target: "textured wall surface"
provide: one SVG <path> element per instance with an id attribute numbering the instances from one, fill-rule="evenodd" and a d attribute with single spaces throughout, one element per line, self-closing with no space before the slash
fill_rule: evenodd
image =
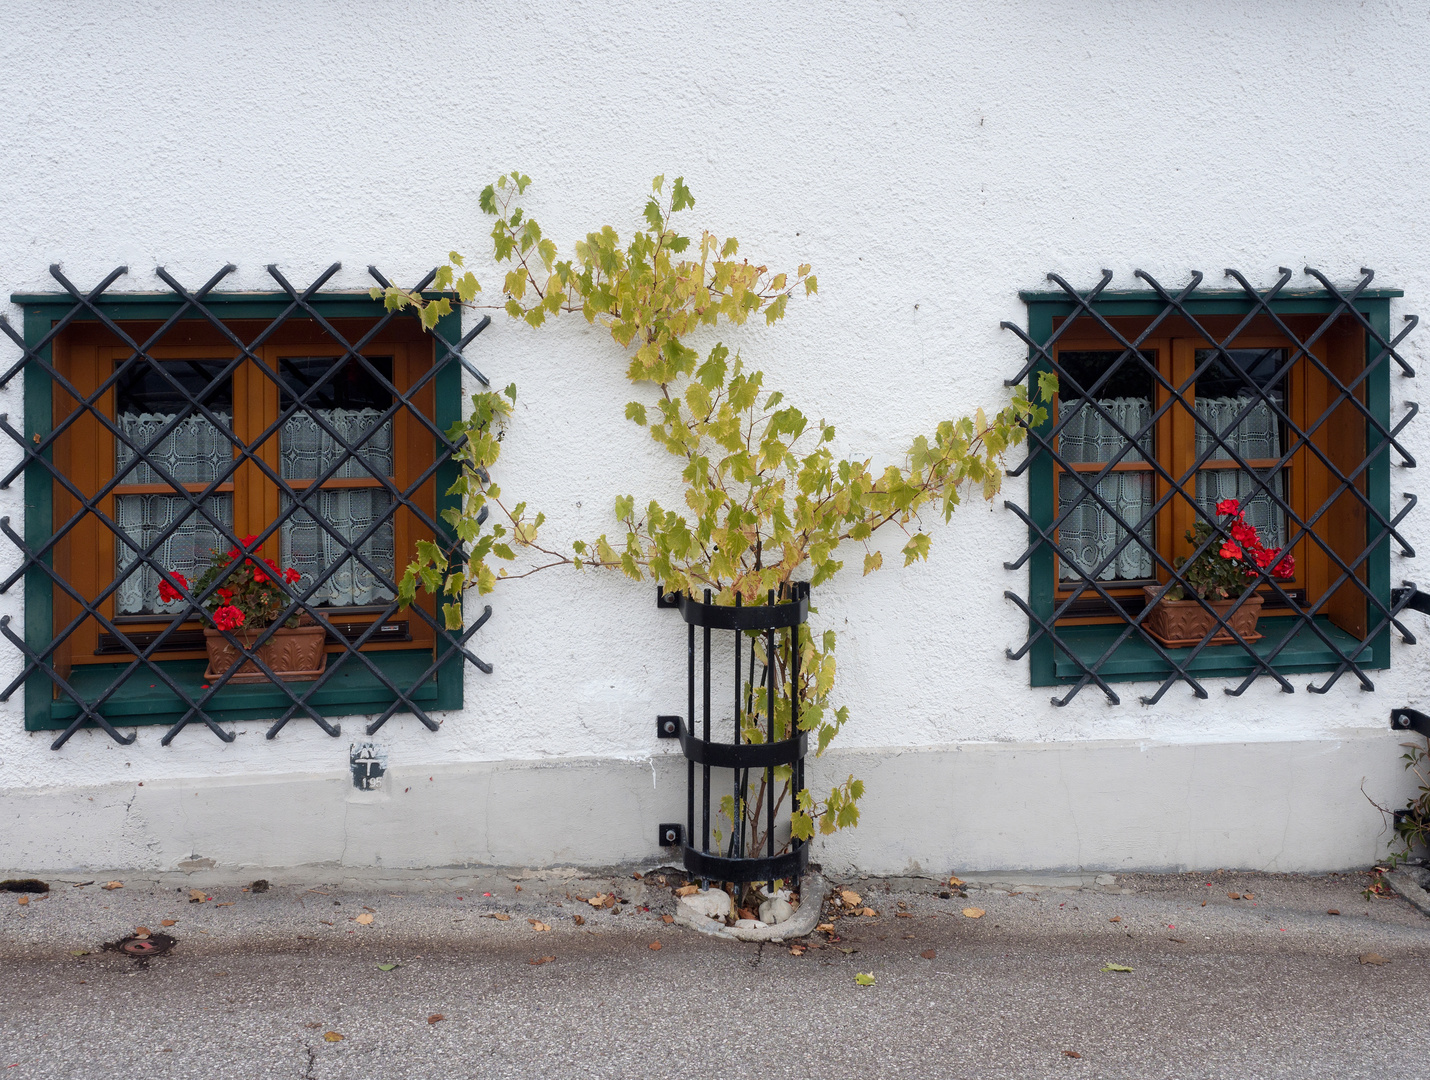
<path id="1" fill-rule="evenodd" d="M 633 228 L 652 174 L 684 175 L 699 201 L 686 224 L 742 238 L 742 251 L 777 268 L 812 262 L 821 286 L 777 327 L 720 332 L 798 406 L 837 425 L 841 452 L 889 462 L 943 417 L 1003 401 L 1022 351 L 999 321 L 1024 321 L 1017 290 L 1041 287 L 1049 269 L 1089 286 L 1105 266 L 1128 288 L 1138 267 L 1170 283 L 1236 266 L 1259 284 L 1309 264 L 1348 284 L 1364 265 L 1407 295 L 1392 311 L 1430 313 L 1426 212 L 1430 14 L 1425 3 L 956 3 L 722 7 L 699 4 L 92 4 L 13 6 L 0 46 L 0 171 L 6 214 L 0 237 L 0 291 L 52 289 L 45 267 L 56 261 L 83 288 L 125 262 L 124 289 L 153 290 L 156 264 L 194 285 L 231 260 L 236 288 L 271 288 L 262 267 L 274 261 L 297 283 L 342 260 L 336 288 L 365 288 L 367 263 L 412 282 L 452 246 L 477 255 L 478 277 L 495 286 L 476 194 L 498 171 L 518 167 L 535 179 L 526 204 L 564 250 L 592 227 Z M 1150 758 L 1110 748 L 1298 743 L 1311 749 L 1383 735 L 1382 754 L 1394 761 L 1387 710 L 1427 696 L 1430 648 L 1397 644 L 1371 695 L 1344 678 L 1329 695 L 1283 694 L 1265 680 L 1240 699 L 1176 690 L 1146 709 L 1130 684 L 1118 708 L 1090 690 L 1060 711 L 1003 652 L 1023 639 L 1025 625 L 1002 591 L 1026 588 L 1026 575 L 1001 568 L 1025 542 L 1013 514 L 978 502 L 938 526 L 928 564 L 847 578 L 820 591 L 816 624 L 840 629 L 838 697 L 853 713 L 840 744 L 855 751 L 929 751 L 931 763 L 960 745 L 1107 744 L 1108 777 L 1076 790 L 1090 821 L 1103 821 L 1124 769 L 1133 791 Z M 653 714 L 683 708 L 683 638 L 674 613 L 656 611 L 650 590 L 617 578 L 552 571 L 499 587 L 480 647 L 496 673 L 468 673 L 467 708 L 432 735 L 409 717 L 391 721 L 382 734 L 394 771 L 485 762 L 554 763 L 577 758 L 641 764 L 672 749 L 653 738 Z M 621 415 L 633 392 L 610 338 L 572 318 L 535 332 L 499 317 L 473 354 L 497 385 L 517 381 L 521 396 L 500 469 L 504 489 L 548 514 L 547 539 L 561 542 L 608 528 L 615 496 L 678 498 L 673 461 Z M 0 793 L 113 791 L 117 785 L 333 775 L 344 768 L 354 720 L 337 741 L 296 720 L 274 743 L 250 724 L 227 746 L 196 726 L 164 748 L 151 727 L 129 748 L 85 732 L 54 754 L 45 735 L 24 734 L 19 696 L 0 708 Z M 1279 776 L 1272 787 L 1320 809 L 1363 808 L 1356 769 Z M 836 846 L 850 864 L 883 865 L 888 823 L 871 821 Z M 1377 771 L 1371 794 L 1398 801 L 1406 789 L 1394 769 Z M 1369 859 L 1378 823 L 1372 819 L 1343 847 Z M 1421 473 L 1395 469 L 1392 489 L 1427 495 Z M 1409 429 L 1411 452 L 1430 460 L 1430 424 Z M 0 492 L 0 513 L 23 518 L 19 489 Z M 1423 509 L 1405 528 L 1413 544 L 1430 543 Z M 1430 336 L 1420 332 L 1405 352 L 1423 370 Z M 1231 863 L 1209 847 L 1168 861 Z M 0 841 L 0 864 L 24 862 L 12 836 Z M 19 415 L 18 381 L 0 395 L 0 410 Z M 0 614 L 24 615 L 15 589 L 0 598 Z M 1396 378 L 1393 404 L 1416 397 L 1415 383 Z M 19 670 L 9 649 L 0 650 L 0 680 Z M 177 851 L 175 836 L 155 834 L 148 850 Z M 1393 578 L 1415 577 L 1415 563 L 1395 558 Z M 1223 795 L 1213 781 L 1197 789 L 1208 807 Z M 457 796 L 431 812 L 462 819 Z"/>

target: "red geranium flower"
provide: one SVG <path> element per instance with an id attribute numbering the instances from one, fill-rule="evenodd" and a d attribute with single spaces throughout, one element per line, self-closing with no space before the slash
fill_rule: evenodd
<path id="1" fill-rule="evenodd" d="M 1238 513 L 1239 509 L 1239 501 L 1229 499 L 1218 502 L 1216 506 L 1216 511 L 1218 515 L 1234 515 Z"/>
<path id="2" fill-rule="evenodd" d="M 254 565 L 253 572 L 253 579 L 255 583 L 260 584 L 266 583 L 268 579 L 266 574 L 261 569 Z"/>
<path id="3" fill-rule="evenodd" d="M 1225 541 L 1222 546 L 1219 553 L 1222 558 L 1231 559 L 1241 559 L 1243 556 L 1243 551 L 1241 547 L 1235 543 L 1230 541 Z"/>
<path id="4" fill-rule="evenodd" d="M 1264 569 L 1272 564 L 1277 559 L 1280 554 L 1280 549 L 1265 549 L 1263 548 L 1255 553 L 1255 560 L 1259 568 Z"/>
<path id="5" fill-rule="evenodd" d="M 1231 527 L 1231 536 L 1237 543 L 1254 548 L 1259 547 L 1259 537 L 1255 529 L 1247 524 L 1242 520 L 1238 519 Z"/>
<path id="6" fill-rule="evenodd" d="M 218 588 L 215 593 L 226 603 L 232 600 L 234 594 L 233 591 L 227 588 Z"/>
<path id="7" fill-rule="evenodd" d="M 295 584 L 301 579 L 301 575 L 295 568 L 290 568 L 284 571 L 284 580 L 290 584 Z"/>
<path id="8" fill-rule="evenodd" d="M 222 630 L 234 630 L 244 625 L 245 617 L 242 611 L 231 605 L 220 606 L 213 614 L 215 625 Z"/>
<path id="9" fill-rule="evenodd" d="M 1278 562 L 1272 571 L 1272 576 L 1278 578 L 1290 578 L 1294 577 L 1295 569 L 1295 563 L 1294 556 L 1288 554 Z"/>
<path id="10" fill-rule="evenodd" d="M 244 548 L 248 548 L 252 546 L 256 540 L 256 535 L 252 534 L 248 534 L 242 538 L 241 542 Z"/>
<path id="11" fill-rule="evenodd" d="M 165 603 L 171 603 L 181 598 L 181 594 L 166 580 L 161 579 L 158 585 L 158 591 L 161 601 Z M 187 590 L 189 583 L 185 576 L 174 571 L 170 576 Z"/>

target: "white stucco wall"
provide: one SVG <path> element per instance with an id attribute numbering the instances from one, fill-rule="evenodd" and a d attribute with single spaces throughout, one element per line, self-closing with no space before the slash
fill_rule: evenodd
<path id="1" fill-rule="evenodd" d="M 838 425 L 841 452 L 890 460 L 943 417 L 1002 401 L 1023 351 L 999 321 L 1025 321 L 1017 289 L 1041 287 L 1050 269 L 1088 286 L 1106 266 L 1126 288 L 1139 267 L 1170 283 L 1236 266 L 1259 284 L 1309 264 L 1348 284 L 1364 265 L 1407 294 L 1392 313 L 1430 312 L 1426 217 L 1430 12 L 1425 3 L 960 3 L 771 5 L 206 3 L 14 5 L 0 40 L 0 174 L 6 211 L 0 239 L 0 291 L 51 290 L 51 261 L 84 289 L 126 262 L 124 289 L 153 290 L 157 264 L 194 286 L 231 260 L 233 288 L 271 289 L 263 265 L 274 261 L 297 283 L 342 260 L 335 288 L 366 288 L 366 264 L 413 282 L 452 246 L 478 255 L 478 277 L 495 287 L 477 192 L 500 171 L 519 167 L 535 180 L 525 203 L 561 247 L 607 222 L 629 233 L 654 173 L 684 174 L 698 201 L 686 224 L 740 237 L 743 251 L 773 266 L 815 265 L 820 295 L 793 303 L 784 324 L 719 333 L 810 415 Z M 1329 695 L 1283 694 L 1265 679 L 1240 699 L 1175 690 L 1147 709 L 1130 683 L 1116 708 L 1092 688 L 1060 710 L 1003 651 L 1022 642 L 1026 624 L 1002 591 L 1026 591 L 1027 574 L 1001 568 L 1024 547 L 1024 529 L 1001 505 L 968 504 L 935 538 L 929 563 L 860 579 L 856 569 L 819 593 L 817 623 L 841 630 L 839 696 L 854 715 L 839 744 L 852 751 L 948 754 L 964 747 L 1064 746 L 1093 777 L 1045 827 L 1152 813 L 1150 851 L 1189 814 L 1232 796 L 1247 800 L 1251 845 L 1210 840 L 1137 865 L 1341 865 L 1371 859 L 1384 839 L 1358 788 L 1403 800 L 1387 710 L 1423 700 L 1430 685 L 1430 648 L 1399 645 L 1370 695 L 1344 677 Z M 556 571 L 500 586 L 478 648 L 496 673 L 467 675 L 467 708 L 432 735 L 411 717 L 394 718 L 381 734 L 395 772 L 593 760 L 620 771 L 673 751 L 653 738 L 653 715 L 683 710 L 683 637 L 677 619 L 625 579 Z M 497 386 L 517 381 L 521 398 L 500 466 L 503 488 L 547 513 L 549 541 L 600 532 L 617 494 L 678 500 L 673 461 L 621 415 L 633 392 L 609 338 L 572 317 L 536 332 L 500 317 L 472 353 Z M 0 865 L 92 865 L 110 859 L 112 827 L 76 822 L 63 845 L 21 843 L 56 806 L 154 784 L 250 790 L 340 775 L 357 721 L 336 741 L 298 720 L 272 743 L 251 723 L 227 746 L 196 725 L 165 748 L 151 726 L 128 748 L 88 731 L 51 753 L 47 733 L 24 734 L 19 694 L 0 710 Z M 1103 829 L 1093 854 L 1057 855 L 992 828 L 988 801 L 914 822 L 895 854 L 886 819 L 828 849 L 850 864 L 882 869 L 948 857 L 1008 865 L 1125 864 L 1117 830 Z M 1126 747 L 1198 749 L 1250 745 L 1332 755 L 1326 769 L 1232 768 L 1155 809 Z M 1339 847 L 1265 841 L 1262 803 L 1348 815 Z M 615 850 L 462 846 L 415 857 L 440 861 L 634 858 L 651 849 L 639 827 Z M 189 841 L 162 817 L 138 826 L 130 860 L 172 865 Z M 362 859 L 320 839 L 282 856 L 236 842 L 231 861 Z M 456 830 L 474 809 L 457 790 L 433 812 Z M 1035 798 L 1046 779 L 1006 764 L 1003 783 Z M 1395 469 L 1392 490 L 1428 495 L 1422 473 Z M 1430 460 L 1430 424 L 1417 423 L 1404 438 L 1413 453 Z M 23 519 L 19 487 L 0 493 L 0 513 Z M 1403 351 L 1422 370 L 1430 335 L 1421 331 Z M 1420 548 L 1430 543 L 1423 509 L 1404 528 Z M 19 381 L 0 394 L 0 407 L 20 415 Z M 22 618 L 18 589 L 0 598 L 0 613 Z M 19 670 L 14 651 L 1 648 L 0 680 Z M 1417 577 L 1417 564 L 1394 557 L 1392 578 Z M 949 847 L 980 829 L 1005 841 Z M 1396 413 L 1417 384 L 1394 379 Z M 0 573 L 17 564 L 0 544 Z M 503 821 L 487 800 L 488 832 Z"/>

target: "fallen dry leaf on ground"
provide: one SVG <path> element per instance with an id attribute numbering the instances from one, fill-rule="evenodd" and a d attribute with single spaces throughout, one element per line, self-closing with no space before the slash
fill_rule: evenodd
<path id="1" fill-rule="evenodd" d="M 27 906 L 29 903 L 29 896 L 22 896 L 18 898 L 18 904 L 22 906 Z"/>
<path id="2" fill-rule="evenodd" d="M 1359 962 L 1364 965 L 1383 965 L 1389 963 L 1387 959 L 1376 953 L 1372 952 L 1371 953 L 1363 954 L 1359 957 Z"/>
<path id="3" fill-rule="evenodd" d="M 1109 961 L 1101 970 L 1102 972 L 1129 973 L 1133 971 L 1133 967 L 1111 963 Z"/>
<path id="4" fill-rule="evenodd" d="M 1242 898 L 1249 900 L 1254 899 L 1254 894 L 1248 892 L 1242 894 Z"/>
<path id="5" fill-rule="evenodd" d="M 234 906 L 234 902 L 223 902 L 215 904 L 215 907 Z"/>
<path id="6" fill-rule="evenodd" d="M 1230 892 L 1226 894 L 1228 898 L 1234 900 L 1238 900 L 1242 898 L 1241 893 Z"/>
<path id="7" fill-rule="evenodd" d="M 692 895 L 700 891 L 698 886 L 694 885 L 685 885 L 675 890 L 675 894 L 679 897 Z"/>
<path id="8" fill-rule="evenodd" d="M 907 912 L 898 912 L 895 917 L 906 918 L 912 918 L 914 917 L 913 913 Z"/>
<path id="9" fill-rule="evenodd" d="M 439 1013 L 433 1013 L 427 1019 L 428 1024 L 435 1024 L 446 1019 L 444 1015 Z"/>
<path id="10" fill-rule="evenodd" d="M 210 898 L 201 890 L 195 889 L 191 889 L 189 893 L 189 903 L 200 903 L 204 902 Z"/>
<path id="11" fill-rule="evenodd" d="M 927 949 L 920 953 L 920 956 L 925 959 L 931 960 L 936 958 L 936 950 L 932 949 Z"/>
<path id="12" fill-rule="evenodd" d="M 1063 1055 L 1070 1058 L 1078 1059 L 1083 1056 L 1078 1052 L 1073 1050 L 1064 1050 Z"/>
<path id="13" fill-rule="evenodd" d="M 1109 918 L 1109 922 L 1116 923 L 1121 921 L 1120 915 Z"/>
<path id="14" fill-rule="evenodd" d="M 840 896 L 845 905 L 851 907 L 857 907 L 861 905 L 862 899 L 859 894 L 850 890 L 841 890 Z"/>
<path id="15" fill-rule="evenodd" d="M 176 925 L 177 920 L 173 919 L 165 919 L 161 921 L 161 926 L 168 927 Z"/>
<path id="16" fill-rule="evenodd" d="M 948 882 L 949 885 L 956 888 L 961 888 L 966 884 L 963 880 L 954 875 L 950 875 Z"/>
<path id="17" fill-rule="evenodd" d="M 656 941 L 649 944 L 648 948 L 652 951 L 659 951 L 662 947 L 661 942 Z"/>
<path id="18" fill-rule="evenodd" d="M 829 933 L 833 933 L 835 929 L 834 923 L 823 923 L 816 926 L 816 930 Z"/>
<path id="19" fill-rule="evenodd" d="M 114 890 L 123 888 L 123 883 L 119 881 L 111 881 L 104 884 L 102 888 L 106 890 Z"/>
<path id="20" fill-rule="evenodd" d="M 984 909 L 973 907 L 963 908 L 962 914 L 966 917 L 973 919 L 982 917 L 985 913 Z"/>
<path id="21" fill-rule="evenodd" d="M 327 1042 L 336 1042 L 345 1040 L 345 1036 L 335 1031 L 326 1031 L 323 1037 Z"/>
<path id="22" fill-rule="evenodd" d="M 150 936 L 151 932 L 149 928 L 144 926 L 138 926 L 135 930 L 135 936 L 141 938 Z"/>
<path id="23" fill-rule="evenodd" d="M 370 925 L 373 921 L 373 915 L 369 913 L 364 913 L 355 917 L 354 921 L 360 925 Z"/>
<path id="24" fill-rule="evenodd" d="M 553 956 L 541 956 L 543 957 L 534 958 L 528 961 L 528 964 L 532 966 L 539 966 L 554 961 L 555 957 Z"/>
<path id="25" fill-rule="evenodd" d="M 744 920 L 757 920 L 757 914 L 746 908 L 739 908 L 737 912 L 737 918 Z"/>
<path id="26" fill-rule="evenodd" d="M 584 916 L 577 914 L 573 916 L 574 925 L 581 926 L 585 924 Z"/>
<path id="27" fill-rule="evenodd" d="M 1332 916 L 1336 916 L 1340 915 L 1339 909 L 1332 908 L 1327 910 L 1327 914 Z"/>
<path id="28" fill-rule="evenodd" d="M 549 931 L 551 926 L 535 919 L 527 919 L 534 931 Z"/>
<path id="29" fill-rule="evenodd" d="M 509 914 L 503 913 L 488 913 L 482 917 L 492 918 L 498 921 L 510 921 L 511 917 Z"/>
<path id="30" fill-rule="evenodd" d="M 800 945 L 792 945 L 789 950 L 790 954 L 796 956 L 801 956 L 805 954 L 806 948 Z"/>
<path id="31" fill-rule="evenodd" d="M 661 916 L 661 921 L 667 924 L 671 924 L 674 920 L 672 915 L 666 914 Z"/>
<path id="32" fill-rule="evenodd" d="M 860 911 L 860 915 L 866 917 L 876 917 L 877 913 L 875 910 L 869 907 L 865 907 Z"/>

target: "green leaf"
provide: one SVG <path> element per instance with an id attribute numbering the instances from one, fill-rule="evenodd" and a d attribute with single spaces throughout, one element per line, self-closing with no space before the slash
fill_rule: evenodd
<path id="1" fill-rule="evenodd" d="M 400 965 L 394 963 L 379 963 L 376 965 L 378 969 L 386 972 L 394 970 Z"/>
<path id="2" fill-rule="evenodd" d="M 641 403 L 637 402 L 628 402 L 625 408 L 625 417 L 644 427 L 647 423 L 646 407 Z"/>
<path id="3" fill-rule="evenodd" d="M 1040 399 L 1045 402 L 1051 402 L 1056 398 L 1059 387 L 1057 375 L 1052 372 L 1043 371 L 1038 373 L 1038 387 Z"/>
<path id="4" fill-rule="evenodd" d="M 494 186 L 490 184 L 481 190 L 479 197 L 479 205 L 482 210 L 489 215 L 493 216 L 497 216 L 499 212 L 496 201 Z"/>
<path id="5" fill-rule="evenodd" d="M 1121 965 L 1108 962 L 1104 967 L 1100 969 L 1103 972 L 1128 973 L 1133 972 L 1133 967 Z"/>
<path id="6" fill-rule="evenodd" d="M 874 985 L 876 981 L 872 973 L 855 973 L 854 980 L 858 986 L 870 986 Z"/>
<path id="7" fill-rule="evenodd" d="M 517 392 L 516 383 L 509 383 L 503 392 L 512 402 L 516 401 Z"/>
<path id="8" fill-rule="evenodd" d="M 463 629 L 463 615 L 461 603 L 450 603 L 443 606 L 445 625 L 448 630 L 458 631 Z"/>

